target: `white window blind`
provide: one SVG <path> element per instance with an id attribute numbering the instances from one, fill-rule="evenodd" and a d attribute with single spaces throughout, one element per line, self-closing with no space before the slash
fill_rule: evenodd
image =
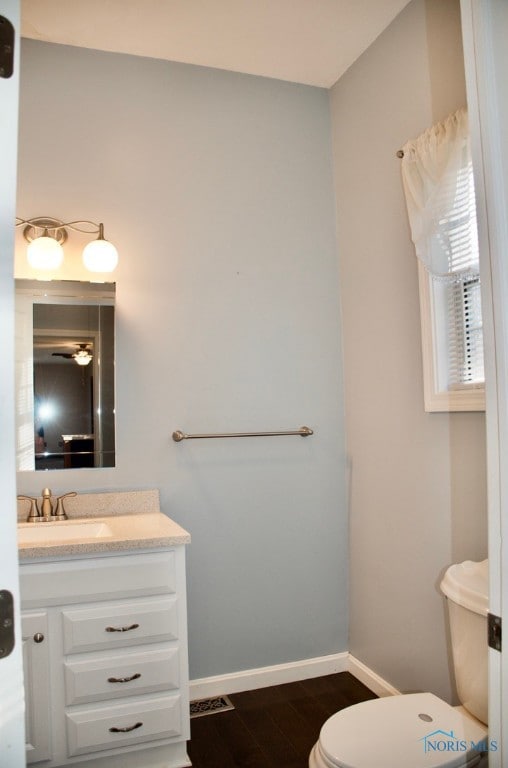
<path id="1" fill-rule="evenodd" d="M 455 284 L 448 289 L 449 294 L 448 303 L 448 340 L 449 352 L 448 385 L 450 389 L 456 389 L 461 387 L 480 384 L 484 382 L 483 338 L 482 323 L 480 285 L 480 279 Z"/>
<path id="2" fill-rule="evenodd" d="M 464 165 L 457 170 L 454 193 L 447 192 L 448 199 L 452 202 L 452 207 L 447 216 L 440 221 L 438 230 L 446 232 L 446 243 L 450 283 L 447 288 L 447 326 L 446 331 L 448 343 L 448 387 L 453 390 L 463 386 L 476 385 L 484 382 L 483 340 L 477 223 L 473 172 L 471 160 L 465 158 Z M 431 276 L 433 280 L 441 278 Z"/>

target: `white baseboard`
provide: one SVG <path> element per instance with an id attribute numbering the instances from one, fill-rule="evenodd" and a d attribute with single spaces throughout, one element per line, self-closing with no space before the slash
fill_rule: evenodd
<path id="1" fill-rule="evenodd" d="M 348 671 L 356 678 L 365 685 L 378 696 L 382 697 L 394 695 L 398 695 L 401 693 L 397 689 L 360 661 L 350 654 L 348 654 Z"/>
<path id="2" fill-rule="evenodd" d="M 332 674 L 348 670 L 348 652 L 335 654 L 266 667 L 258 668 L 205 678 L 190 680 L 190 698 L 193 700 L 250 690 Z"/>
<path id="3" fill-rule="evenodd" d="M 399 695 L 399 691 L 360 661 L 347 652 L 335 654 L 266 667 L 252 669 L 205 678 L 190 680 L 190 699 L 195 700 L 216 696 L 224 695 L 322 676 L 345 671 L 349 672 L 378 696 Z"/>

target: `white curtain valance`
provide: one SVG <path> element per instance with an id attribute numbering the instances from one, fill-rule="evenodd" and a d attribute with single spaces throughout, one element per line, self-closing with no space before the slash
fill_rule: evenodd
<path id="1" fill-rule="evenodd" d="M 440 123 L 430 128 L 417 138 L 406 143 L 403 148 L 403 157 L 401 163 L 402 177 L 412 237 L 418 257 L 429 272 L 438 279 L 456 281 L 466 280 L 479 274 L 479 261 L 475 201 L 467 113 L 466 109 L 460 109 Z"/>

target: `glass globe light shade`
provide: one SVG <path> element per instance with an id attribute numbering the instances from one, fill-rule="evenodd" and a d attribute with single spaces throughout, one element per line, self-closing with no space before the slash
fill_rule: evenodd
<path id="1" fill-rule="evenodd" d="M 72 356 L 76 363 L 81 366 L 85 366 L 89 364 L 92 359 L 92 355 L 88 351 L 84 350 L 80 350 Z"/>
<path id="2" fill-rule="evenodd" d="M 114 245 L 108 241 L 100 238 L 89 243 L 83 250 L 83 262 L 86 268 L 93 272 L 111 272 L 116 268 L 118 261 L 118 252 Z"/>
<path id="3" fill-rule="evenodd" d="M 27 258 L 29 263 L 33 268 L 43 270 L 52 270 L 57 268 L 63 263 L 64 253 L 62 246 L 54 238 L 45 235 L 37 238 L 30 242 L 27 248 Z"/>

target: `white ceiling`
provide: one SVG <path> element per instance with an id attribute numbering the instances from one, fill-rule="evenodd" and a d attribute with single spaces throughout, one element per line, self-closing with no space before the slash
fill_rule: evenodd
<path id="1" fill-rule="evenodd" d="M 169 60 L 263 76 L 330 88 L 348 68 L 390 23 L 409 0 L 22 0 L 22 36 L 45 41 Z"/>

